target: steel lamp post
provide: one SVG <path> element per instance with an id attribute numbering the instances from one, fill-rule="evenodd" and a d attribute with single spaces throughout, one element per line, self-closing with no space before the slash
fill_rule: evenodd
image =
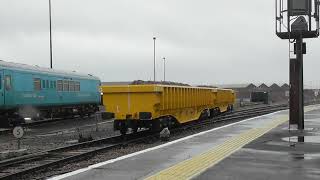
<path id="1" fill-rule="evenodd" d="M 153 66 L 154 70 L 154 82 L 156 82 L 156 37 L 153 37 L 154 47 L 154 60 L 153 65 L 154 67 Z"/>
<path id="2" fill-rule="evenodd" d="M 51 70 L 53 68 L 52 53 L 52 19 L 51 4 L 51 0 L 49 0 L 49 24 L 50 28 L 49 26 L 50 41 L 50 66 Z"/>
<path id="3" fill-rule="evenodd" d="M 164 71 L 164 83 L 166 80 L 166 59 L 167 58 L 163 57 L 163 61 Z"/>

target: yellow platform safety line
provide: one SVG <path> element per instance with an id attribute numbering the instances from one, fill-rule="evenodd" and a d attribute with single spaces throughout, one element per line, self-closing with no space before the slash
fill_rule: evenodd
<path id="1" fill-rule="evenodd" d="M 258 128 L 254 128 L 243 133 L 235 137 L 233 137 L 226 141 L 222 144 L 216 147 L 209 151 L 179 163 L 162 171 L 161 171 L 154 175 L 145 179 L 147 180 L 178 180 L 191 179 L 195 177 L 203 172 L 209 168 L 215 165 L 224 159 L 240 149 L 247 144 L 256 139 L 260 137 L 274 128 L 287 121 L 288 121 L 288 115 L 283 115 L 267 124 L 263 127 Z M 318 108 L 316 107 L 308 107 L 304 110 L 307 112 L 313 110 Z"/>
<path id="2" fill-rule="evenodd" d="M 272 129 L 287 121 L 288 121 L 288 116 L 282 116 L 268 124 L 264 127 L 260 128 L 255 128 L 245 132 L 224 142 L 224 143 L 204 153 L 182 162 L 177 164 L 154 175 L 146 179 L 148 180 L 154 180 L 187 179 L 191 179 L 196 176 L 200 174 L 209 168 L 220 162 L 222 160 L 252 141 L 263 135 Z"/>
<path id="3" fill-rule="evenodd" d="M 190 179 L 198 175 L 203 172 L 207 169 L 213 166 L 239 149 L 250 142 L 266 133 L 267 132 L 288 120 L 287 116 L 283 116 L 282 118 L 275 120 L 264 128 L 255 128 L 241 134 L 226 141 L 222 144 L 215 148 L 209 151 L 190 159 L 177 164 L 163 171 L 162 171 L 155 175 L 146 179 L 149 180 L 186 179 Z"/>

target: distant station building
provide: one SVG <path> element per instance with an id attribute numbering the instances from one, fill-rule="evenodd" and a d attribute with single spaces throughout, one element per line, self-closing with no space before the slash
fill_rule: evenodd
<path id="1" fill-rule="evenodd" d="M 274 83 L 269 86 L 265 83 L 263 83 L 258 86 L 252 83 L 247 83 L 249 84 L 235 84 L 215 85 L 215 86 L 219 88 L 233 89 L 236 93 L 238 103 L 239 102 L 250 102 L 251 98 L 252 92 L 265 92 L 269 95 L 268 99 L 269 103 L 287 103 L 289 100 L 289 92 L 290 86 L 286 83 L 280 86 L 279 84 L 275 83 Z M 305 101 L 308 102 L 316 101 L 320 100 L 320 94 L 318 89 L 305 89 L 304 92 Z"/>
<path id="2" fill-rule="evenodd" d="M 216 85 L 216 87 L 221 88 L 229 89 L 233 89 L 235 91 L 237 100 L 240 101 L 250 101 L 251 92 L 252 92 L 257 88 L 254 84 L 250 83 L 248 84 L 232 84 L 220 85 Z"/>
<path id="3" fill-rule="evenodd" d="M 270 98 L 269 96 L 271 102 L 276 102 L 283 103 L 288 102 L 288 97 L 289 97 L 288 93 L 289 91 L 285 85 L 282 85 L 281 88 L 278 84 L 274 83 L 269 87 L 269 94 Z"/>
<path id="4" fill-rule="evenodd" d="M 285 90 L 288 90 L 289 92 L 290 86 L 286 83 L 282 85 L 281 88 Z"/>
<path id="5" fill-rule="evenodd" d="M 287 83 L 283 84 L 281 87 L 285 92 L 285 96 L 288 97 L 289 97 L 289 93 L 290 87 Z"/>
<path id="6" fill-rule="evenodd" d="M 305 102 L 313 102 L 318 101 L 320 100 L 319 91 L 318 89 L 304 89 L 304 96 Z"/>
<path id="7" fill-rule="evenodd" d="M 282 89 L 278 84 L 274 83 L 273 83 L 269 88 L 273 90 L 274 91 L 281 91 Z"/>
<path id="8" fill-rule="evenodd" d="M 262 84 L 258 86 L 257 90 L 267 92 L 269 92 L 269 87 L 264 83 L 262 83 Z"/>

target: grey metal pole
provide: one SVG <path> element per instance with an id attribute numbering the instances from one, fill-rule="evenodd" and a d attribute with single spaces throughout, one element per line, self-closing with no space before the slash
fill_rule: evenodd
<path id="1" fill-rule="evenodd" d="M 299 105 L 298 86 L 299 86 L 298 83 L 298 62 L 296 58 L 292 58 L 291 60 L 290 58 L 290 90 L 289 105 L 290 109 L 289 118 L 290 119 L 289 124 L 298 124 L 299 114 L 298 116 L 299 110 Z"/>
<path id="2" fill-rule="evenodd" d="M 163 57 L 164 65 L 164 83 L 166 80 L 166 59 L 167 58 Z"/>
<path id="3" fill-rule="evenodd" d="M 51 0 L 49 0 L 49 16 L 50 30 L 50 66 L 51 70 L 53 68 L 52 55 L 52 21 L 51 6 Z"/>
<path id="4" fill-rule="evenodd" d="M 303 82 L 303 39 L 304 38 L 300 37 L 296 39 L 295 49 L 296 47 L 296 58 L 294 59 L 290 59 L 290 120 L 290 124 L 297 124 L 299 130 L 303 130 L 304 128 L 304 109 Z M 303 139 L 299 138 L 299 142 L 303 142 Z"/>
<path id="5" fill-rule="evenodd" d="M 298 128 L 299 130 L 303 130 L 304 128 L 304 103 L 303 88 L 304 84 L 303 86 L 303 39 L 301 35 L 296 41 L 296 45 L 297 51 L 296 58 L 298 62 L 298 68 L 297 66 L 298 76 L 298 96 L 299 94 L 298 110 L 299 114 L 298 115 Z"/>
<path id="6" fill-rule="evenodd" d="M 156 37 L 153 37 L 154 43 L 154 82 L 156 82 L 156 63 L 155 65 L 156 61 Z"/>

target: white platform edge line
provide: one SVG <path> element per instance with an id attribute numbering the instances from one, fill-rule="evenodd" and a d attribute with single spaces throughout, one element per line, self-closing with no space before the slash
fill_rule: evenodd
<path id="1" fill-rule="evenodd" d="M 185 140 L 211 132 L 224 128 L 231 126 L 248 121 L 263 117 L 272 115 L 278 113 L 286 111 L 288 111 L 287 109 L 285 110 L 277 111 L 275 112 L 259 116 L 247 119 L 234 123 L 219 127 L 209 130 L 205 131 L 195 134 L 179 139 L 173 141 L 157 146 L 140 151 L 130 154 L 113 159 L 103 162 L 96 164 L 71 172 L 54 177 L 47 179 L 50 180 L 59 180 L 75 175 L 103 166 L 109 164 L 122 160 L 138 155 L 155 150 L 174 144 Z"/>

